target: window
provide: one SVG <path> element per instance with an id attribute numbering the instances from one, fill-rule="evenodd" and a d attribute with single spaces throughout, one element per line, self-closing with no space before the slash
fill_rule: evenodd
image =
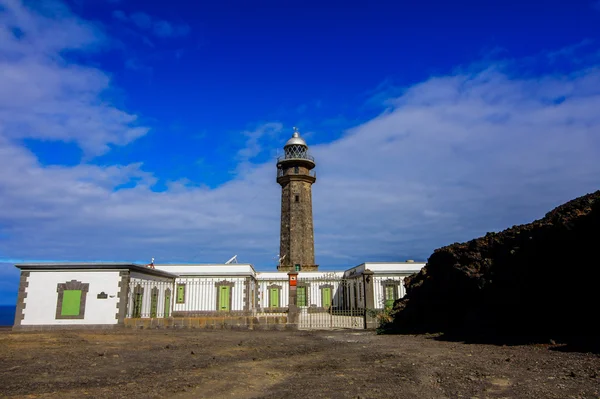
<path id="1" fill-rule="evenodd" d="M 294 167 L 294 172 L 295 174 L 299 174 L 299 167 L 297 166 Z"/>
<path id="2" fill-rule="evenodd" d="M 61 316 L 78 316 L 80 311 L 81 296 L 82 294 L 81 290 L 65 290 L 63 293 L 63 300 L 61 310 Z"/>
<path id="3" fill-rule="evenodd" d="M 297 306 L 307 306 L 307 287 L 305 286 L 298 286 L 297 289 Z"/>
<path id="4" fill-rule="evenodd" d="M 82 283 L 81 281 L 71 280 L 72 281 L 57 284 L 57 301 L 55 319 L 84 319 L 86 299 L 89 287 L 89 283 Z"/>
<path id="5" fill-rule="evenodd" d="M 181 304 L 185 303 L 185 284 L 177 284 L 177 291 L 176 302 L 177 304 Z"/>
<path id="6" fill-rule="evenodd" d="M 299 202 L 299 195 L 295 195 L 295 202 Z"/>

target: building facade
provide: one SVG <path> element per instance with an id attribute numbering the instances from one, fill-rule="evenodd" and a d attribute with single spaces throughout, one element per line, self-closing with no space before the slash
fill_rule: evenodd
<path id="1" fill-rule="evenodd" d="M 155 264 L 153 268 L 134 264 L 112 263 L 37 263 L 15 265 L 22 270 L 14 325 L 15 329 L 37 329 L 67 327 L 121 327 L 127 319 L 169 319 L 217 316 L 222 318 L 248 316 L 253 317 L 287 315 L 290 308 L 290 281 L 288 273 L 276 272 L 257 272 L 251 264 Z M 425 263 L 409 262 L 365 263 L 341 272 L 298 272 L 295 290 L 295 306 L 300 312 L 299 324 L 307 328 L 314 327 L 319 315 L 349 319 L 368 308 L 384 309 L 404 295 L 403 278 L 420 270 Z M 371 273 L 372 289 L 366 291 L 364 273 Z"/>

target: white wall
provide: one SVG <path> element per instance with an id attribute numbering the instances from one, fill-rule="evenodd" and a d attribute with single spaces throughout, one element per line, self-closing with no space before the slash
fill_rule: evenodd
<path id="1" fill-rule="evenodd" d="M 118 320 L 116 318 L 119 289 L 118 284 L 120 280 L 119 270 L 101 271 L 86 271 L 66 270 L 64 271 L 31 271 L 27 280 L 29 284 L 26 290 L 27 296 L 24 300 L 26 305 L 24 311 L 24 318 L 20 324 L 24 325 L 50 325 L 73 324 L 116 324 Z M 86 299 L 84 319 L 56 319 L 57 302 L 58 298 L 57 287 L 58 283 L 64 283 L 75 280 L 90 284 Z M 102 292 L 108 295 L 108 299 L 98 299 L 97 295 Z"/>

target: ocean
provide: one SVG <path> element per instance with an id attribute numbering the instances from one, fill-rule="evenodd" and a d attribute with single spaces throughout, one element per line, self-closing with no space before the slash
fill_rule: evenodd
<path id="1" fill-rule="evenodd" d="M 15 311 L 16 307 L 15 305 L 0 305 L 0 326 L 12 326 L 14 322 Z"/>

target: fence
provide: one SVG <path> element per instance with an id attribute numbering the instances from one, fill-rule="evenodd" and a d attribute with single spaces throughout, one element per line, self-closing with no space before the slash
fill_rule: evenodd
<path id="1" fill-rule="evenodd" d="M 358 329 L 364 328 L 365 304 L 365 293 L 362 278 L 344 279 L 332 273 L 331 275 L 325 275 L 311 278 L 300 275 L 297 281 L 296 294 L 296 303 L 299 312 L 298 321 L 298 328 L 305 329 L 347 328 Z"/>
<path id="2" fill-rule="evenodd" d="M 257 324 L 264 317 L 278 325 L 283 320 L 287 320 L 290 309 L 289 300 L 293 301 L 294 316 L 289 322 L 301 329 L 319 329 L 342 328 L 361 329 L 374 327 L 373 318 L 370 314 L 375 310 L 390 306 L 402 294 L 401 277 L 373 277 L 371 272 L 351 278 L 343 278 L 339 273 L 317 274 L 303 273 L 298 275 L 295 290 L 291 291 L 287 279 L 278 278 L 268 279 L 258 281 L 251 277 L 180 277 L 174 281 L 167 278 L 146 279 L 134 278 L 130 279 L 127 315 L 127 319 L 156 319 L 217 317 L 221 319 L 220 323 L 226 324 L 226 319 L 238 317 L 253 317 L 252 324 Z"/>

